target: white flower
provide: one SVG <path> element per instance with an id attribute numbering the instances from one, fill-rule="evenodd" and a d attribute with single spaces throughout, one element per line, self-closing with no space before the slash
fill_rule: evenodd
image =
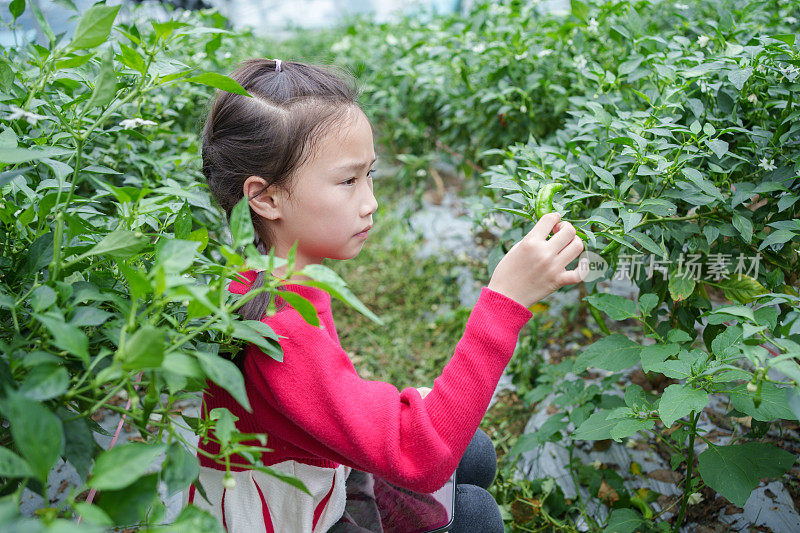
<path id="1" fill-rule="evenodd" d="M 485 44 L 481 43 L 477 43 L 479 44 L 472 46 L 472 51 L 479 54 L 483 52 L 486 48 Z"/>
<path id="2" fill-rule="evenodd" d="M 771 171 L 776 169 L 777 168 L 774 164 L 774 159 L 770 159 L 768 162 L 765 156 L 764 159 L 763 157 L 758 165 L 758 166 L 762 168 L 767 171 Z"/>
<path id="3" fill-rule="evenodd" d="M 9 115 L 9 120 L 15 120 L 23 118 L 31 125 L 36 125 L 37 121 L 47 119 L 47 117 L 22 109 L 15 105 L 12 104 L 9 106 L 12 112 L 10 116 Z"/>
<path id="4" fill-rule="evenodd" d="M 575 66 L 578 70 L 583 70 L 581 69 L 585 68 L 588 63 L 586 59 L 583 55 L 579 55 L 574 58 L 574 62 Z"/>
<path id="5" fill-rule="evenodd" d="M 697 41 L 700 47 L 704 47 L 709 43 L 710 39 L 707 35 L 702 35 L 698 37 Z"/>
<path id="6" fill-rule="evenodd" d="M 798 72 L 798 68 L 793 65 L 789 65 L 784 67 L 781 67 L 780 71 L 782 75 L 791 81 L 797 76 Z"/>
<path id="7" fill-rule="evenodd" d="M 627 439 L 625 443 L 625 447 L 630 449 L 635 448 L 637 444 L 635 440 L 633 439 Z"/>
<path id="8" fill-rule="evenodd" d="M 537 53 L 537 57 L 542 58 L 551 55 L 553 52 L 553 50 L 551 49 L 544 49 Z"/>
<path id="9" fill-rule="evenodd" d="M 689 8 L 690 7 L 686 4 L 676 3 L 674 7 L 677 9 L 682 10 L 688 10 Z"/>
<path id="10" fill-rule="evenodd" d="M 710 87 L 706 81 L 702 80 L 699 82 L 699 86 L 702 93 L 707 93 L 710 91 Z"/>
<path id="11" fill-rule="evenodd" d="M 590 464 L 593 468 L 598 470 L 601 468 L 602 464 L 602 463 L 600 460 L 596 460 L 590 463 Z"/>
<path id="12" fill-rule="evenodd" d="M 388 34 L 386 37 L 386 41 L 390 46 L 394 46 L 398 44 L 399 42 L 398 38 L 392 34 Z"/>
<path id="13" fill-rule="evenodd" d="M 696 505 L 703 501 L 703 497 L 701 493 L 695 492 L 690 495 L 687 499 L 688 506 L 689 505 Z"/>
<path id="14" fill-rule="evenodd" d="M 784 18 L 784 21 L 788 24 L 794 24 L 797 22 L 797 18 L 796 18 L 792 16 L 788 16 Z"/>
<path id="15" fill-rule="evenodd" d="M 520 54 L 515 54 L 515 59 L 517 60 L 521 60 L 526 58 L 527 56 L 527 51 Z"/>
<path id="16" fill-rule="evenodd" d="M 122 120 L 119 124 L 124 129 L 133 129 L 139 126 L 154 126 L 158 124 L 150 120 L 142 119 L 137 117 L 132 119 L 126 119 Z"/>
<path id="17" fill-rule="evenodd" d="M 595 18 L 591 18 L 589 21 L 587 28 L 589 32 L 593 32 L 593 33 L 597 31 L 599 27 L 599 24 Z"/>
<path id="18" fill-rule="evenodd" d="M 758 99 L 755 94 L 753 94 L 751 93 L 747 98 L 747 100 L 754 104 L 756 104 L 758 100 Z"/>

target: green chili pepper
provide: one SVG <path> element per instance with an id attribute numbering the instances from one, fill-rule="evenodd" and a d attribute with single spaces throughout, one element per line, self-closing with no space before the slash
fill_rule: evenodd
<path id="1" fill-rule="evenodd" d="M 601 256 L 604 256 L 613 252 L 618 249 L 621 245 L 621 243 L 617 241 L 611 241 L 600 253 Z"/>
<path id="2" fill-rule="evenodd" d="M 638 508 L 642 514 L 645 520 L 651 520 L 653 517 L 653 513 L 652 509 L 647 502 L 637 496 L 632 496 L 630 499 L 631 504 Z"/>
<path id="3" fill-rule="evenodd" d="M 754 397 L 753 398 L 753 403 L 755 408 L 759 407 L 762 401 L 762 390 L 763 378 L 761 381 L 760 379 L 757 385 L 757 389 Z"/>
<path id="4" fill-rule="evenodd" d="M 553 205 L 552 201 L 555 193 L 563 188 L 565 184 L 559 183 L 550 183 L 541 188 L 538 192 L 535 202 L 534 210 L 537 217 L 539 219 L 544 215 L 553 211 Z"/>
<path id="5" fill-rule="evenodd" d="M 599 310 L 591 304 L 587 303 L 590 312 L 592 316 L 596 321 L 602 332 L 606 335 L 610 335 L 611 333 L 605 322 L 603 317 Z"/>

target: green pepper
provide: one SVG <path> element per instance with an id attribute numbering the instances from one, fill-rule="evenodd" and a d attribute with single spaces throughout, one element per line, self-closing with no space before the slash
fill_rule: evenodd
<path id="1" fill-rule="evenodd" d="M 621 245 L 621 243 L 617 241 L 611 241 L 600 253 L 601 256 L 606 256 L 606 255 L 611 253 L 618 249 Z"/>
<path id="2" fill-rule="evenodd" d="M 542 216 L 553 211 L 553 205 L 552 201 L 555 193 L 563 188 L 565 184 L 559 183 L 550 183 L 539 189 L 536 197 L 534 209 L 536 215 L 539 220 Z"/>
<path id="3" fill-rule="evenodd" d="M 591 304 L 587 302 L 588 307 L 590 312 L 592 316 L 596 321 L 602 332 L 606 335 L 610 335 L 611 333 L 604 320 L 603 316 L 597 308 Z"/>
<path id="4" fill-rule="evenodd" d="M 653 517 L 653 511 L 649 504 L 641 498 L 637 496 L 632 496 L 630 499 L 631 504 L 638 508 L 642 514 L 645 520 L 651 520 Z"/>

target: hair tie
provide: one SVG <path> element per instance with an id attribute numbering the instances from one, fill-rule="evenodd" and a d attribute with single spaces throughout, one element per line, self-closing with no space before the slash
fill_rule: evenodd
<path id="1" fill-rule="evenodd" d="M 275 63 L 275 72 L 281 72 L 281 67 L 282 61 L 279 59 L 274 59 Z"/>

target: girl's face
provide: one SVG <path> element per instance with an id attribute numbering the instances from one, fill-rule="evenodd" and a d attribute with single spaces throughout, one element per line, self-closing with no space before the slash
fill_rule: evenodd
<path id="1" fill-rule="evenodd" d="M 256 212 L 266 218 L 273 232 L 276 256 L 286 258 L 294 242 L 298 242 L 295 264 L 296 271 L 308 264 L 320 263 L 323 258 L 348 259 L 356 256 L 366 240 L 366 235 L 359 233 L 372 226 L 372 216 L 378 205 L 373 192 L 371 169 L 376 158 L 374 150 L 372 129 L 362 110 L 354 108 L 342 119 L 342 123 L 330 129 L 316 145 L 315 152 L 294 176 L 291 197 L 282 189 L 269 189 L 249 203 Z M 253 181 L 251 194 L 264 186 L 259 177 L 251 177 L 245 182 L 244 193 L 248 194 L 248 182 Z"/>

